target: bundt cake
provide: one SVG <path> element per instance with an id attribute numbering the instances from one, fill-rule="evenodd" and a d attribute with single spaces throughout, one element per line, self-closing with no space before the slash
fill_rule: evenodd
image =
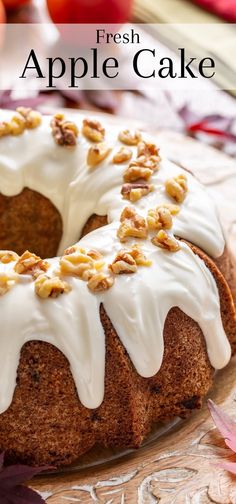
<path id="1" fill-rule="evenodd" d="M 5 451 L 7 461 L 61 466 L 70 464 L 96 444 L 112 447 L 139 447 L 154 422 L 167 420 L 177 416 L 186 417 L 192 410 L 199 408 L 213 381 L 215 370 L 226 366 L 236 346 L 236 316 L 232 293 L 231 263 L 214 205 L 206 191 L 192 174 L 161 157 L 155 142 L 144 133 L 107 125 L 105 117 L 99 121 L 76 114 L 70 122 L 60 112 L 53 117 L 44 117 L 30 109 L 20 108 L 15 112 L 1 111 L 0 136 L 0 312 L 1 325 L 0 342 L 0 451 Z"/>

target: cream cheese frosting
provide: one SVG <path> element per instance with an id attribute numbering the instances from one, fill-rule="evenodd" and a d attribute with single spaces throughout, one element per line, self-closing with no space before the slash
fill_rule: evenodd
<path id="1" fill-rule="evenodd" d="M 26 187 L 39 192 L 53 203 L 60 213 L 63 221 L 63 235 L 58 252 L 59 256 L 66 247 L 78 241 L 84 225 L 92 214 L 107 215 L 109 223 L 118 221 L 120 213 L 127 203 L 120 194 L 124 171 L 127 164 L 115 165 L 112 161 L 113 155 L 122 146 L 117 137 L 121 128 L 108 125 L 106 129 L 106 143 L 112 147 L 110 155 L 95 168 L 88 168 L 87 161 L 87 153 L 91 143 L 81 133 L 78 139 L 78 146 L 70 149 L 57 146 L 51 134 L 50 122 L 52 117 L 43 116 L 41 125 L 33 130 L 26 130 L 21 136 L 7 136 L 0 139 L 0 184 L 1 192 L 7 196 L 12 196 L 20 193 Z M 173 231 L 176 235 L 187 239 L 201 248 L 211 256 L 216 257 L 220 256 L 224 249 L 224 239 L 214 204 L 204 188 L 194 177 L 188 174 L 189 188 L 188 194 L 180 213 L 175 219 Z M 144 214 L 148 208 L 152 208 L 160 203 L 172 201 L 165 192 L 163 183 L 166 179 L 186 172 L 168 160 L 164 158 L 160 164 L 160 169 L 152 175 L 152 181 L 155 188 L 153 192 L 143 198 L 135 204 L 138 212 Z M 1 120 L 9 120 L 13 112 L 1 111 Z M 75 121 L 80 130 L 84 116 L 79 114 Z M 142 138 L 150 140 L 144 133 Z M 137 147 L 131 147 L 135 154 Z"/>
<path id="2" fill-rule="evenodd" d="M 219 369 L 225 366 L 230 359 L 231 351 L 221 320 L 219 295 L 215 280 L 203 261 L 183 241 L 178 253 L 172 253 L 154 246 L 150 240 L 137 240 L 146 256 L 152 263 L 152 267 L 140 267 L 134 275 L 117 275 L 114 286 L 107 291 L 95 294 L 89 290 L 85 281 L 73 276 L 65 277 L 72 289 L 68 293 L 55 299 L 41 299 L 35 293 L 34 283 L 30 275 L 19 275 L 15 286 L 0 299 L 1 332 L 0 375 L 0 413 L 10 406 L 14 392 L 21 348 L 28 341 L 36 339 L 53 344 L 67 357 L 81 402 L 88 408 L 96 408 L 102 403 L 104 393 L 105 355 L 105 337 L 99 313 L 101 302 L 139 374 L 144 377 L 153 376 L 160 369 L 164 351 L 163 332 L 166 317 L 170 309 L 176 306 L 198 323 L 205 337 L 208 356 L 213 367 Z M 91 214 L 108 215 L 108 225 L 89 234 L 79 241 L 79 245 L 86 249 L 95 249 L 102 253 L 107 267 L 122 247 L 117 235 L 120 213 L 127 203 L 120 194 L 124 171 L 127 165 L 115 165 L 111 159 L 121 145 L 117 138 L 120 128 L 108 126 L 106 130 L 106 141 L 112 148 L 111 154 L 95 168 L 89 168 L 86 161 L 88 148 L 91 144 L 80 134 L 76 148 L 68 149 L 56 145 L 50 131 L 50 117 L 44 117 L 42 125 L 17 137 L 9 136 L 0 139 L 0 185 L 2 193 L 9 196 L 17 195 L 25 187 L 35 190 L 51 200 L 62 216 L 63 224 L 63 234 L 58 253 L 62 254 L 64 249 L 78 240 L 84 225 Z M 224 238 L 214 205 L 206 191 L 192 175 L 188 174 L 188 193 L 180 212 L 174 219 L 173 233 L 197 245 L 214 258 L 220 256 L 224 249 Z M 185 171 L 165 159 L 160 164 L 160 169 L 152 175 L 153 191 L 133 205 L 140 215 L 146 216 L 147 210 L 165 202 L 173 202 L 164 191 L 164 181 Z M 58 271 L 60 258 L 50 259 L 49 277 Z M 0 263 L 0 275 L 13 270 L 14 262 L 7 264 Z M 75 121 L 80 129 L 83 117 L 79 113 Z M 0 116 L 6 121 L 12 113 L 3 111 Z M 129 246 L 138 242 L 131 237 L 128 241 Z"/>

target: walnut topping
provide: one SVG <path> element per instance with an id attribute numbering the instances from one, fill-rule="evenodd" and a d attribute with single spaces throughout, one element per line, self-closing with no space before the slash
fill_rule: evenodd
<path id="1" fill-rule="evenodd" d="M 89 279 L 87 286 L 93 292 L 99 292 L 107 290 L 111 287 L 112 287 L 114 283 L 114 279 L 108 274 L 102 273 L 104 272 L 100 272 L 95 274 Z"/>
<path id="2" fill-rule="evenodd" d="M 124 199 L 126 199 L 132 202 L 136 202 L 137 201 L 154 190 L 154 186 L 151 184 L 147 184 L 140 182 L 141 183 L 137 183 L 129 184 L 131 183 L 123 184 L 123 185 L 121 189 L 121 193 Z"/>
<path id="3" fill-rule="evenodd" d="M 109 269 L 115 274 L 122 274 L 135 273 L 137 270 L 137 265 L 135 260 L 132 256 L 128 251 L 124 249 L 125 250 L 120 250 L 113 262 L 109 265 Z"/>
<path id="4" fill-rule="evenodd" d="M 152 263 L 152 261 L 148 260 L 144 254 L 139 246 L 137 244 L 132 247 L 131 251 L 129 251 L 130 255 L 134 258 L 135 261 L 138 266 L 150 266 Z"/>
<path id="5" fill-rule="evenodd" d="M 52 129 L 52 134 L 56 143 L 61 146 L 65 146 L 72 147 L 76 145 L 79 132 L 77 127 L 75 123 L 68 121 L 64 119 L 64 114 L 60 113 L 56 113 L 52 119 L 50 124 Z"/>
<path id="6" fill-rule="evenodd" d="M 5 264 L 9 263 L 13 261 L 17 261 L 19 259 L 19 255 L 16 253 L 12 251 L 4 250 L 0 250 L 0 262 Z"/>
<path id="7" fill-rule="evenodd" d="M 164 207 L 160 207 L 155 209 L 150 209 L 148 212 L 147 218 L 147 222 L 149 230 L 171 229 L 173 223 L 172 218 L 172 216 L 170 210 Z"/>
<path id="8" fill-rule="evenodd" d="M 132 156 L 132 150 L 127 147 L 121 147 L 117 153 L 113 156 L 113 163 L 118 164 L 120 164 L 130 160 Z"/>
<path id="9" fill-rule="evenodd" d="M 83 122 L 82 132 L 85 137 L 89 140 L 93 142 L 101 142 L 104 140 L 105 134 L 105 130 L 102 126 L 99 121 L 91 119 L 84 119 Z"/>
<path id="10" fill-rule="evenodd" d="M 28 129 L 34 129 L 38 127 L 41 123 L 42 121 L 42 117 L 40 113 L 31 109 L 32 108 L 19 107 L 16 109 L 19 114 L 24 118 L 25 122 L 25 127 Z"/>
<path id="11" fill-rule="evenodd" d="M 121 223 L 119 228 L 117 232 L 117 235 L 121 242 L 125 242 L 128 237 L 133 237 L 146 239 L 148 231 L 147 226 L 146 220 L 141 216 L 135 212 L 135 210 L 131 207 L 125 207 L 121 214 L 120 219 Z"/>
<path id="12" fill-rule="evenodd" d="M 124 274 L 133 273 L 137 271 L 137 266 L 149 266 L 152 264 L 150 260 L 147 260 L 146 256 L 143 253 L 138 245 L 134 245 L 130 250 L 122 249 L 117 255 L 115 259 L 109 267 L 110 270 L 115 274 Z"/>
<path id="13" fill-rule="evenodd" d="M 29 108 L 19 107 L 16 110 L 16 114 L 11 118 L 10 122 L 0 122 L 0 137 L 11 135 L 16 136 L 20 135 L 27 129 L 33 129 L 37 127 L 41 124 L 41 114 Z"/>
<path id="14" fill-rule="evenodd" d="M 55 298 L 64 293 L 68 293 L 71 289 L 70 285 L 66 282 L 62 280 L 57 276 L 51 277 L 51 278 L 46 275 L 39 275 L 35 282 L 35 291 L 37 295 L 41 298 L 45 299 L 49 297 Z"/>
<path id="15" fill-rule="evenodd" d="M 144 156 L 146 157 L 157 156 L 160 161 L 159 152 L 159 150 L 155 144 L 150 143 L 143 141 L 142 141 L 138 143 L 137 150 L 137 156 Z"/>
<path id="16" fill-rule="evenodd" d="M 185 174 L 181 174 L 177 176 L 169 179 L 165 181 L 165 187 L 167 194 L 177 201 L 178 203 L 182 203 L 185 199 L 188 188 L 187 183 L 187 178 Z"/>
<path id="17" fill-rule="evenodd" d="M 110 146 L 109 148 L 103 141 L 103 143 L 99 143 L 94 146 L 91 146 L 88 151 L 87 160 L 87 162 L 90 167 L 94 167 L 95 166 L 101 162 L 107 157 L 111 150 Z"/>
<path id="18" fill-rule="evenodd" d="M 3 272 L 1 273 L 0 274 L 0 296 L 5 294 L 6 293 L 13 287 L 17 280 L 17 275 L 8 272 L 8 273 Z"/>
<path id="19" fill-rule="evenodd" d="M 163 208 L 168 209 L 172 216 L 176 216 L 180 211 L 180 207 L 177 205 L 169 203 L 163 203 L 156 206 L 157 211 L 158 209 Z"/>
<path id="20" fill-rule="evenodd" d="M 161 229 L 155 237 L 151 240 L 154 245 L 165 249 L 171 252 L 176 252 L 180 250 L 180 246 L 178 241 L 176 240 L 174 236 L 169 235 L 165 230 Z"/>
<path id="21" fill-rule="evenodd" d="M 0 137 L 6 136 L 11 134 L 11 130 L 10 123 L 8 123 L 4 121 L 2 122 L 0 122 Z"/>
<path id="22" fill-rule="evenodd" d="M 118 136 L 119 141 L 125 144 L 125 145 L 134 146 L 138 144 L 141 140 L 142 139 L 141 134 L 139 131 L 131 132 L 131 131 L 127 129 L 120 132 Z"/>
<path id="23" fill-rule="evenodd" d="M 44 272 L 45 272 L 49 269 L 49 264 L 33 253 L 28 252 L 30 251 L 25 251 L 19 258 L 14 267 L 14 270 L 19 274 L 29 274 L 33 276 L 35 278 Z"/>
<path id="24" fill-rule="evenodd" d="M 153 170 L 149 168 L 146 168 L 142 166 L 138 166 L 133 164 L 131 164 L 126 170 L 124 173 L 123 178 L 125 182 L 135 182 L 138 180 L 142 179 L 147 181 L 152 176 L 153 172 Z"/>
<path id="25" fill-rule="evenodd" d="M 76 246 L 69 248 L 65 251 L 65 255 L 60 259 L 60 270 L 62 274 L 67 275 L 75 275 L 82 279 L 86 281 L 104 266 L 104 262 L 102 259 L 103 257 L 98 251 L 92 250 L 86 253 L 85 249 Z"/>
<path id="26" fill-rule="evenodd" d="M 26 128 L 26 122 L 24 118 L 19 114 L 20 115 L 14 115 L 11 120 L 10 123 L 10 134 L 14 136 L 17 136 L 22 134 Z"/>
<path id="27" fill-rule="evenodd" d="M 153 156 L 147 157 L 143 155 L 141 155 L 131 162 L 129 166 L 132 167 L 134 166 L 144 168 L 149 169 L 153 172 L 152 173 L 158 170 L 159 168 L 159 159 L 157 156 Z"/>

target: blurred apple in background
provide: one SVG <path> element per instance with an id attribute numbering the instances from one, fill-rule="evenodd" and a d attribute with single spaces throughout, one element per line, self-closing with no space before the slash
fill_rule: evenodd
<path id="1" fill-rule="evenodd" d="M 20 7 L 30 3 L 30 0 L 2 0 L 3 3 L 7 11 L 13 10 Z"/>
<path id="2" fill-rule="evenodd" d="M 0 23 L 5 23 L 6 21 L 6 15 L 4 6 L 2 1 L 0 0 Z"/>
<path id="3" fill-rule="evenodd" d="M 54 23 L 58 24 L 63 23 L 82 23 L 94 23 L 115 24 L 120 23 L 122 24 L 130 19 L 131 10 L 133 1 L 131 0 L 47 0 L 48 11 Z"/>

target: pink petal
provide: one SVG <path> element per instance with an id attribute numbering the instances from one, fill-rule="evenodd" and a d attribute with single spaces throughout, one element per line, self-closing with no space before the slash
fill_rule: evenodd
<path id="1" fill-rule="evenodd" d="M 209 399 L 208 401 L 208 405 L 211 415 L 216 426 L 222 435 L 225 440 L 226 445 L 230 448 L 236 453 L 236 424 L 234 420 L 230 416 L 225 413 L 216 405 L 215 405 L 213 401 Z"/>
<path id="2" fill-rule="evenodd" d="M 228 471 L 233 474 L 236 475 L 236 462 L 229 462 L 225 461 L 227 462 L 221 462 L 215 465 L 218 467 Z"/>

